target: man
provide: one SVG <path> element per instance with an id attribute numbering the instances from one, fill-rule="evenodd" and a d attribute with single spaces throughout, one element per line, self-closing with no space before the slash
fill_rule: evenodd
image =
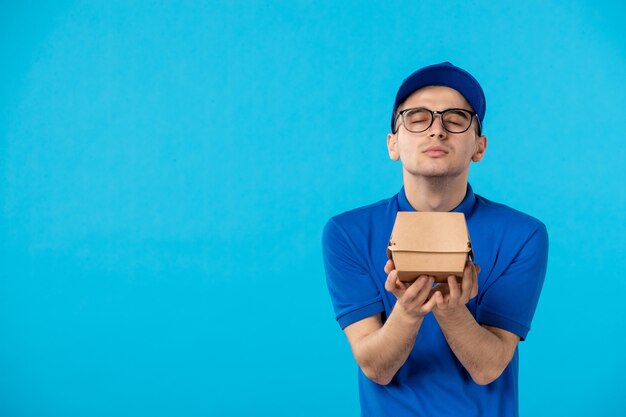
<path id="1" fill-rule="evenodd" d="M 475 194 L 468 182 L 469 165 L 484 158 L 488 137 L 481 135 L 486 106 L 484 94 L 479 82 L 465 70 L 446 62 L 419 69 L 405 79 L 397 92 L 387 144 L 390 159 L 401 161 L 404 187 L 391 198 L 335 216 L 327 222 L 323 235 L 323 251 L 328 286 L 338 322 L 346 334 L 359 368 L 359 391 L 362 416 L 518 416 L 518 342 L 526 338 L 536 307 L 546 271 L 548 244 L 546 228 L 539 220 Z M 433 277 L 421 276 L 409 285 L 399 281 L 393 262 L 386 258 L 386 249 L 397 211 L 419 211 L 464 212 L 472 242 L 475 264 L 467 263 L 460 284 L 453 275 L 443 284 L 434 285 Z"/>

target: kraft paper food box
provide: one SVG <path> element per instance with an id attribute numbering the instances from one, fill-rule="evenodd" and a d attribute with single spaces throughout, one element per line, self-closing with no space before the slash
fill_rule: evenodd
<path id="1" fill-rule="evenodd" d="M 447 277 L 451 275 L 462 277 L 466 261 L 473 258 L 472 248 L 464 214 L 455 212 L 398 212 L 396 218 L 387 250 L 387 257 L 393 260 L 401 282 L 412 282 L 420 275 L 430 275 L 435 277 L 437 282 L 447 282 Z"/>

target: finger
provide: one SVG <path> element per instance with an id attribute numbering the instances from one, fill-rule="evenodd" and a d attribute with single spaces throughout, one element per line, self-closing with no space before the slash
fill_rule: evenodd
<path id="1" fill-rule="evenodd" d="M 446 283 L 439 283 L 433 287 L 432 288 L 430 292 L 429 298 L 433 296 L 436 291 L 440 291 L 442 295 L 446 295 L 450 293 L 449 285 Z"/>
<path id="2" fill-rule="evenodd" d="M 449 295 L 451 300 L 456 300 L 460 298 L 461 294 L 456 276 L 452 275 L 448 277 Z"/>
<path id="3" fill-rule="evenodd" d="M 399 281 L 397 275 L 397 271 L 393 270 L 388 274 L 387 279 L 385 283 L 385 289 L 393 294 L 396 298 L 400 298 L 404 293 L 405 289 Z"/>
<path id="4" fill-rule="evenodd" d="M 395 278 L 394 276 L 393 278 L 391 273 L 388 273 L 386 281 L 384 286 L 386 291 L 392 292 L 395 286 Z"/>
<path id="5" fill-rule="evenodd" d="M 474 279 L 470 295 L 470 299 L 475 298 L 478 293 L 478 280 L 476 279 Z"/>
<path id="6" fill-rule="evenodd" d="M 445 297 L 439 292 L 437 292 L 433 298 L 436 304 L 432 307 L 435 308 L 441 309 L 445 309 L 448 307 L 448 303 L 446 301 L 446 297 Z"/>
<path id="7" fill-rule="evenodd" d="M 424 275 L 420 275 L 407 289 L 403 298 L 407 301 L 411 301 L 416 299 L 419 293 L 425 286 L 428 280 L 428 277 Z"/>
<path id="8" fill-rule="evenodd" d="M 384 270 L 386 274 L 389 274 L 395 267 L 393 262 L 390 258 L 386 263 L 384 267 Z"/>
<path id="9" fill-rule="evenodd" d="M 473 264 L 474 274 L 473 273 L 472 286 L 469 298 L 470 299 L 474 298 L 478 293 L 478 277 L 481 271 L 480 265 L 476 264 Z"/>
<path id="10" fill-rule="evenodd" d="M 442 300 L 443 298 L 440 292 L 436 291 L 433 295 L 420 309 L 420 314 L 425 315 L 432 311 L 435 306 L 438 305 L 438 298 Z"/>
<path id="11" fill-rule="evenodd" d="M 409 288 L 412 283 L 407 283 L 403 281 L 401 281 L 396 271 L 396 279 L 395 283 L 396 287 L 402 291 L 406 291 Z"/>
<path id="12" fill-rule="evenodd" d="M 416 297 L 416 302 L 418 305 L 422 305 L 428 299 L 431 292 L 432 286 L 434 282 L 434 278 L 433 277 L 429 277 L 419 292 Z"/>
<path id="13" fill-rule="evenodd" d="M 475 280 L 474 269 L 473 264 L 469 263 L 466 268 L 464 272 L 461 284 L 462 288 L 462 296 L 465 301 L 469 300 L 469 297 L 472 290 L 473 284 Z"/>

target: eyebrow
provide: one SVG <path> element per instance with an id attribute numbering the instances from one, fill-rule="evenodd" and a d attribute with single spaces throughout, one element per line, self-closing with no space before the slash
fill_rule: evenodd
<path id="1" fill-rule="evenodd" d="M 468 115 L 464 111 L 470 112 L 471 114 L 472 110 L 463 109 L 457 108 L 450 108 L 452 109 L 447 109 L 442 111 L 447 111 L 461 115 Z"/>
<path id="2" fill-rule="evenodd" d="M 406 110 L 424 110 L 436 112 L 448 112 L 450 111 L 460 113 L 463 111 L 468 111 L 466 112 L 474 113 L 474 111 L 470 109 L 460 108 L 456 108 L 456 107 L 444 109 L 440 111 L 430 109 L 426 107 L 421 106 L 419 107 L 410 107 L 399 110 L 396 112 L 400 113 Z"/>

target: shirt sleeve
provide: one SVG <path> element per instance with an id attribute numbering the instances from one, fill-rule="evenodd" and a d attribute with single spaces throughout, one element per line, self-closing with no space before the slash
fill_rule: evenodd
<path id="1" fill-rule="evenodd" d="M 360 320 L 384 311 L 384 306 L 380 292 L 367 269 L 367 264 L 363 259 L 363 254 L 358 254 L 357 247 L 343 228 L 333 218 L 328 221 L 324 229 L 322 239 L 322 245 L 327 284 L 337 321 L 342 329 Z"/>
<path id="2" fill-rule="evenodd" d="M 520 336 L 524 341 L 530 329 L 531 322 L 535 312 L 547 269 L 548 245 L 548 235 L 545 227 L 541 222 L 524 243 L 504 272 L 491 283 L 482 295 L 478 303 L 476 319 L 479 323 L 504 329 Z"/>

